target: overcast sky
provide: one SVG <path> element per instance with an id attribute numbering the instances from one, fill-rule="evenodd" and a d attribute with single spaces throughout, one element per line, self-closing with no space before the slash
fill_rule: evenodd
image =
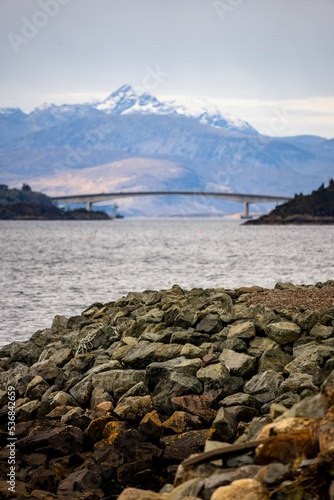
<path id="1" fill-rule="evenodd" d="M 104 98 L 125 83 L 147 90 L 157 97 L 183 95 L 204 96 L 222 104 L 226 110 L 248 121 L 259 130 L 270 135 L 288 135 L 308 133 L 329 138 L 334 138 L 334 0 L 0 0 L 0 107 L 20 107 L 27 112 L 44 102 L 71 103 Z"/>

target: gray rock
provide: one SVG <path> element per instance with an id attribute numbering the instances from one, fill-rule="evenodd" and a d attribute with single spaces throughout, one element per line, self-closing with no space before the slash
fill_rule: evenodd
<path id="1" fill-rule="evenodd" d="M 241 339 L 237 337 L 231 337 L 224 341 L 221 345 L 221 350 L 224 349 L 228 349 L 232 350 L 236 352 L 247 352 L 247 345 L 246 341 Z"/>
<path id="2" fill-rule="evenodd" d="M 192 329 L 187 329 L 189 330 L 179 330 L 173 333 L 171 339 L 171 343 L 181 344 L 183 345 L 187 343 L 190 343 L 196 346 L 198 346 L 204 342 L 206 342 L 210 340 L 210 336 L 208 334 L 196 331 Z"/>
<path id="3" fill-rule="evenodd" d="M 97 387 L 92 390 L 92 392 L 90 402 L 90 407 L 91 409 L 95 409 L 97 405 L 103 402 L 110 401 L 108 402 L 113 402 L 113 400 L 110 394 L 103 389 L 98 387 Z"/>
<path id="4" fill-rule="evenodd" d="M 289 392 L 300 394 L 303 390 L 308 389 L 315 392 L 317 390 L 315 385 L 313 383 L 313 378 L 311 374 L 304 373 L 300 373 L 296 372 L 297 373 L 291 373 L 289 377 L 282 382 L 279 389 L 279 393 L 282 394 Z"/>
<path id="5" fill-rule="evenodd" d="M 50 361 L 52 361 L 58 366 L 62 366 L 66 363 L 73 357 L 73 350 L 67 347 L 64 347 L 64 348 L 57 350 L 49 357 Z"/>
<path id="6" fill-rule="evenodd" d="M 122 419 L 130 421 L 138 421 L 145 415 L 153 410 L 153 401 L 150 395 L 144 396 L 138 396 L 128 397 L 119 402 L 113 412 Z"/>
<path id="7" fill-rule="evenodd" d="M 90 401 L 91 396 L 93 388 L 92 383 L 91 377 L 87 377 L 83 380 L 82 380 L 77 384 L 69 390 L 70 393 L 77 402 L 80 405 L 84 405 Z"/>
<path id="8" fill-rule="evenodd" d="M 248 354 L 258 359 L 262 356 L 266 349 L 267 349 L 278 344 L 271 339 L 267 337 L 256 337 L 250 341 L 247 351 Z"/>
<path id="9" fill-rule="evenodd" d="M 132 387 L 125 393 L 119 398 L 118 403 L 120 403 L 126 398 L 136 396 L 143 396 L 148 395 L 150 394 L 149 390 L 145 384 L 143 383 L 145 382 L 139 382 Z"/>
<path id="10" fill-rule="evenodd" d="M 126 370 L 119 369 L 115 370 L 111 370 L 106 372 L 99 373 L 93 376 L 92 381 L 92 388 L 100 388 L 114 396 L 116 400 L 127 391 L 136 384 L 140 382 L 146 382 L 146 375 L 144 370 Z"/>
<path id="11" fill-rule="evenodd" d="M 223 363 L 219 362 L 218 362 L 201 368 L 197 371 L 196 376 L 202 383 L 213 380 L 219 380 L 226 377 L 229 377 L 229 372 L 225 365 Z"/>
<path id="12" fill-rule="evenodd" d="M 221 407 L 218 411 L 216 417 L 213 422 L 212 426 L 217 432 L 220 436 L 223 441 L 228 442 L 232 442 L 235 436 L 236 431 L 237 427 L 237 423 L 234 418 L 229 409 Z"/>
<path id="13" fill-rule="evenodd" d="M 251 357 L 247 354 L 241 353 L 237 353 L 231 350 L 224 349 L 220 356 L 219 355 L 219 360 L 223 362 L 230 373 L 237 376 L 244 377 L 250 376 L 254 374 L 256 367 L 256 358 Z"/>
<path id="14" fill-rule="evenodd" d="M 259 361 L 258 372 L 261 373 L 265 371 L 272 370 L 279 372 L 283 372 L 286 365 L 294 359 L 289 354 L 285 353 L 279 345 L 280 344 L 274 344 L 269 346 L 264 352 L 261 357 Z"/>
<path id="15" fill-rule="evenodd" d="M 50 408 L 52 409 L 58 406 L 79 406 L 75 399 L 69 394 L 63 391 L 59 391 L 59 392 L 49 394 L 48 399 L 48 403 Z"/>
<path id="16" fill-rule="evenodd" d="M 226 397 L 221 401 L 220 401 L 219 405 L 227 407 L 239 405 L 248 406 L 254 408 L 258 410 L 261 408 L 261 403 L 254 397 L 248 394 L 242 393 L 237 393 Z"/>
<path id="17" fill-rule="evenodd" d="M 41 405 L 40 401 L 34 400 L 33 401 L 29 401 L 24 404 L 20 406 L 16 409 L 16 418 L 17 422 L 25 422 L 33 420 L 36 416 Z"/>
<path id="18" fill-rule="evenodd" d="M 182 348 L 180 355 L 189 358 L 193 359 L 194 358 L 202 358 L 207 352 L 207 350 L 202 347 L 199 347 L 189 343 L 186 343 Z"/>
<path id="19" fill-rule="evenodd" d="M 196 326 L 196 330 L 200 332 L 211 333 L 211 334 L 218 333 L 222 328 L 222 323 L 218 316 L 213 314 L 208 314 L 208 315 L 201 319 L 197 325 Z"/>
<path id="20" fill-rule="evenodd" d="M 135 368 L 139 369 L 144 368 L 149 364 L 156 361 L 156 362 L 163 361 L 174 358 L 180 355 L 182 347 L 180 345 L 174 344 L 153 343 L 144 341 L 140 341 L 137 345 L 133 346 L 126 354 L 123 358 L 123 362 L 128 365 Z"/>
<path id="21" fill-rule="evenodd" d="M 41 376 L 37 375 L 28 383 L 25 393 L 25 397 L 27 397 L 33 400 L 37 399 L 37 400 L 41 399 L 42 396 L 50 386 L 49 385 Z"/>
<path id="22" fill-rule="evenodd" d="M 321 394 L 317 394 L 314 396 L 307 397 L 298 402 L 283 414 L 281 418 L 298 417 L 312 418 L 316 419 L 320 419 L 324 417 L 328 409 L 328 402 L 326 398 Z"/>
<path id="23" fill-rule="evenodd" d="M 154 385 L 161 381 L 162 378 L 168 378 L 172 372 L 176 372 L 191 376 L 195 376 L 201 364 L 201 360 L 197 358 L 192 359 L 188 359 L 184 357 L 179 357 L 163 362 L 154 362 L 148 365 L 146 369 L 146 375 L 150 383 Z"/>
<path id="24" fill-rule="evenodd" d="M 180 500 L 184 498 L 196 498 L 202 489 L 204 484 L 202 478 L 193 478 L 186 481 L 180 485 L 173 489 L 173 491 L 169 493 L 165 500 Z"/>
<path id="25" fill-rule="evenodd" d="M 270 338 L 279 344 L 284 345 L 288 343 L 292 342 L 298 338 L 300 334 L 301 330 L 299 326 L 295 323 L 286 321 L 281 321 L 269 324 L 265 329 L 265 331 L 269 338 Z"/>
<path id="26" fill-rule="evenodd" d="M 273 370 L 271 370 L 255 375 L 245 384 L 244 389 L 245 392 L 254 396 L 263 403 L 267 402 L 274 399 L 278 395 L 279 391 L 279 387 L 284 379 L 282 375 L 278 373 Z"/>
<path id="27" fill-rule="evenodd" d="M 285 371 L 290 374 L 299 373 L 303 373 L 312 374 L 316 371 L 317 367 L 322 365 L 324 360 L 329 357 L 333 353 L 334 355 L 334 348 L 329 346 L 324 345 L 314 342 L 310 342 L 306 344 L 295 345 L 293 351 L 294 358 L 289 364 L 285 366 Z"/>
<path id="28" fill-rule="evenodd" d="M 235 422 L 239 423 L 240 422 L 244 422 L 248 423 L 250 421 L 255 417 L 259 415 L 259 410 L 253 407 L 242 405 L 235 405 L 237 406 L 232 406 L 228 407 L 228 411 L 229 415 L 233 418 Z"/>
<path id="29" fill-rule="evenodd" d="M 228 339 L 234 337 L 236 337 L 240 339 L 247 340 L 254 338 L 256 333 L 255 326 L 253 321 L 243 321 L 243 322 L 236 324 L 230 326 L 228 332 L 227 337 Z"/>
<path id="30" fill-rule="evenodd" d="M 334 334 L 334 327 L 330 326 L 326 326 L 318 323 L 314 325 L 310 332 L 310 335 L 314 337 L 318 340 L 321 340 L 326 339 L 333 336 Z"/>

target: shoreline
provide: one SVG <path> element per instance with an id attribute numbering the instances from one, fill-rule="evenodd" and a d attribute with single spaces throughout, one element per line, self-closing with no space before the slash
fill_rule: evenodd
<path id="1" fill-rule="evenodd" d="M 55 316 L 51 327 L 35 332 L 28 341 L 7 344 L 0 349 L 0 443 L 0 466 L 10 474 L 10 482 L 0 481 L 0 488 L 10 499 L 14 489 L 17 498 L 76 498 L 122 500 L 172 500 L 190 497 L 205 500 L 229 499 L 233 489 L 256 498 L 294 498 L 296 490 L 303 496 L 308 491 L 325 499 L 334 480 L 328 460 L 333 458 L 332 433 L 334 419 L 334 280 L 314 285 L 276 284 L 275 288 L 241 287 L 232 290 L 220 288 L 184 290 L 177 285 L 168 290 L 133 292 L 112 302 L 92 304 L 79 315 L 71 317 Z M 316 430 L 316 439 L 310 437 L 311 428 Z M 14 460 L 15 467 L 10 470 L 9 457 Z"/>

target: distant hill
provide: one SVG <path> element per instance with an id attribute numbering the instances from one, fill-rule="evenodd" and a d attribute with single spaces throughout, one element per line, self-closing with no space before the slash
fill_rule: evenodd
<path id="1" fill-rule="evenodd" d="M 293 199 L 277 207 L 268 214 L 256 219 L 248 221 L 244 224 L 334 224 L 334 180 L 330 179 L 328 186 L 326 188 L 323 183 L 317 190 L 313 191 L 310 195 L 296 194 Z"/>
<path id="2" fill-rule="evenodd" d="M 333 175 L 334 159 L 334 141 L 315 136 L 275 137 L 260 134 L 246 121 L 233 117 L 206 99 L 186 98 L 162 101 L 145 92 L 141 93 L 125 84 L 101 102 L 58 106 L 47 103 L 27 114 L 16 108 L 0 109 L 0 182 L 11 186 L 29 182 L 33 189 L 54 196 L 119 191 L 146 191 L 191 190 L 293 196 L 294 192 L 309 192 L 316 186 Z M 120 201 L 120 211 L 126 215 L 155 216 L 206 214 L 217 215 L 238 210 L 236 203 L 212 198 L 152 197 L 146 199 L 130 198 Z M 252 204 L 252 211 L 263 210 L 263 205 Z"/>
<path id="3" fill-rule="evenodd" d="M 7 185 L 2 184 L 0 187 L 0 220 L 26 220 L 30 219 L 49 220 L 66 220 L 107 219 L 111 218 L 105 212 L 93 211 L 90 212 L 84 209 L 80 209 L 69 211 L 65 211 L 60 209 L 54 205 L 49 197 L 41 193 L 32 191 L 29 185 L 23 184 L 21 189 L 14 188 L 10 189 Z"/>

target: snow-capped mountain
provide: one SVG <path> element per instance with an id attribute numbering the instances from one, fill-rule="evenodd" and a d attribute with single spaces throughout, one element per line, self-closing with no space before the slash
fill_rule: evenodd
<path id="1" fill-rule="evenodd" d="M 137 92 L 129 85 L 124 85 L 116 91 L 112 93 L 109 97 L 102 101 L 95 104 L 96 109 L 109 114 L 130 114 L 134 113 L 147 114 L 157 114 L 161 115 L 168 114 L 175 114 L 175 110 L 170 106 L 158 100 L 158 99 L 146 92 L 141 93 Z"/>
<path id="2" fill-rule="evenodd" d="M 26 114 L 17 108 L 0 109 L 0 183 L 16 186 L 28 182 L 33 189 L 41 189 L 48 195 L 75 194 L 90 192 L 106 192 L 112 188 L 118 191 L 145 190 L 169 190 L 228 191 L 292 196 L 297 192 L 310 192 L 333 175 L 333 141 L 313 136 L 302 136 L 283 138 L 263 136 L 246 122 L 233 117 L 207 99 L 190 97 L 160 100 L 146 92 L 124 85 L 102 101 L 72 105 L 45 104 Z M 126 214 L 216 213 L 220 211 L 238 209 L 235 205 L 213 199 L 187 199 L 168 197 L 144 200 L 134 199 L 127 201 Z"/>
<path id="3" fill-rule="evenodd" d="M 158 99 L 146 92 L 140 93 L 129 85 L 124 85 L 114 92 L 106 99 L 95 104 L 96 109 L 111 114 L 123 115 L 128 114 L 149 114 L 164 115 L 181 116 L 193 119 L 203 124 L 231 131 L 241 132 L 248 134 L 257 134 L 256 130 L 248 123 L 225 112 L 216 105 L 207 99 L 198 97 L 181 97 L 171 100 L 162 101 Z"/>

